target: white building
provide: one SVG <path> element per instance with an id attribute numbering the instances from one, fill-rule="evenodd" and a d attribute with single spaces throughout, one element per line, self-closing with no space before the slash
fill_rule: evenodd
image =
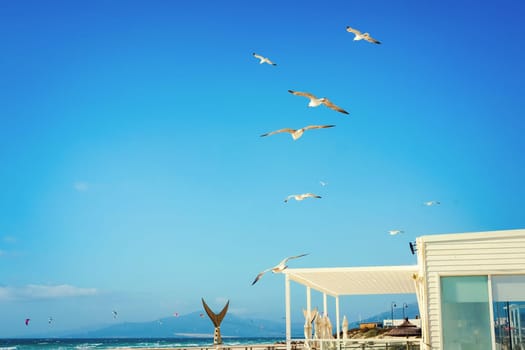
<path id="1" fill-rule="evenodd" d="M 334 297 L 336 310 L 336 335 L 340 332 L 339 296 L 374 294 L 396 294 L 405 293 L 416 294 L 420 311 L 422 335 L 420 349 L 462 350 L 467 349 L 486 350 L 525 350 L 525 307 L 525 229 L 515 230 L 423 236 L 416 239 L 417 265 L 407 266 L 294 269 L 284 269 L 286 294 L 287 344 L 290 345 L 290 280 L 306 286 L 306 309 L 311 310 L 311 290 L 322 293 L 326 312 L 327 296 Z"/>
<path id="2" fill-rule="evenodd" d="M 475 233 L 422 236 L 416 239 L 418 263 L 418 301 L 422 315 L 422 331 L 424 340 L 434 349 L 525 349 L 521 325 L 525 313 L 520 316 L 519 309 L 525 306 L 525 230 L 510 230 Z M 502 325 L 500 321 L 503 318 L 508 320 Z M 512 338 L 513 345 L 508 344 Z"/>

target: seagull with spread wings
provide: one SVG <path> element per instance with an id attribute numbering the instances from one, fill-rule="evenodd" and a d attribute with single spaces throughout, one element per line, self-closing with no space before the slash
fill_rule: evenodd
<path id="1" fill-rule="evenodd" d="M 371 37 L 369 33 L 363 33 L 360 31 L 349 26 L 347 26 L 346 29 L 346 31 L 354 34 L 355 36 L 353 40 L 356 41 L 365 39 L 363 40 L 365 40 L 371 43 L 377 44 L 381 44 L 381 42 Z"/>
<path id="2" fill-rule="evenodd" d="M 395 235 L 405 232 L 402 230 L 391 230 L 387 232 L 391 233 L 389 234 L 391 235 Z"/>
<path id="3" fill-rule="evenodd" d="M 262 56 L 256 53 L 251 54 L 256 58 L 260 60 L 260 64 L 266 63 L 270 65 L 276 66 L 276 64 L 272 62 L 269 58 Z"/>
<path id="4" fill-rule="evenodd" d="M 426 206 L 432 206 L 439 205 L 440 203 L 439 201 L 431 200 L 433 201 L 429 201 L 422 203 Z"/>
<path id="5" fill-rule="evenodd" d="M 306 130 L 318 129 L 335 127 L 335 125 L 311 125 L 298 129 L 284 128 L 261 135 L 261 137 L 263 137 L 285 132 L 290 133 L 294 141 L 300 138 Z"/>
<path id="6" fill-rule="evenodd" d="M 269 268 L 260 272 L 252 283 L 253 286 L 266 272 L 272 271 L 272 273 L 279 273 L 286 269 L 288 266 L 286 265 L 289 260 L 299 258 L 307 255 L 309 254 L 300 254 L 300 255 L 288 257 L 284 259 L 278 264 L 271 268 Z"/>
<path id="7" fill-rule="evenodd" d="M 301 201 L 307 198 L 322 198 L 321 196 L 311 193 L 305 193 L 303 194 L 297 194 L 289 195 L 284 201 L 286 204 L 290 199 L 294 199 L 298 201 Z"/>
<path id="8" fill-rule="evenodd" d="M 322 104 L 329 108 L 344 114 L 350 114 L 345 110 L 332 103 L 327 97 L 319 98 L 312 94 L 307 92 L 302 92 L 290 90 L 287 90 L 293 95 L 306 97 L 310 100 L 308 104 L 308 107 L 317 107 Z"/>

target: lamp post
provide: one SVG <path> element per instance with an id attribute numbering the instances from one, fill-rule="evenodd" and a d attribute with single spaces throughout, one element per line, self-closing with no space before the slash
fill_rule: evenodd
<path id="1" fill-rule="evenodd" d="M 403 303 L 403 319 L 407 318 L 406 317 L 405 313 L 405 309 L 409 308 L 408 307 L 407 303 Z"/>
<path id="2" fill-rule="evenodd" d="M 395 302 L 392 302 L 391 305 L 391 321 L 392 323 L 391 325 L 393 328 L 394 324 L 394 308 L 397 306 Z"/>

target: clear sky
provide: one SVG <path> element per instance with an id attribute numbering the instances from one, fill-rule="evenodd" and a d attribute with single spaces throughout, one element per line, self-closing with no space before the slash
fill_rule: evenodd
<path id="1" fill-rule="evenodd" d="M 22 336 L 48 330 L 48 316 L 53 316 L 55 329 L 70 329 L 114 323 L 111 310 L 119 310 L 119 321 L 144 321 L 201 310 L 201 296 L 216 310 L 229 298 L 233 314 L 279 320 L 284 314 L 284 276 L 268 274 L 252 287 L 255 274 L 288 256 L 309 252 L 308 256 L 290 262 L 290 267 L 318 267 L 416 264 L 407 244 L 420 235 L 524 228 L 525 168 L 524 116 L 525 6 L 522 1 L 308 1 L 92 1 L 19 1 L 0 1 L 0 321 L 1 337 Z M 389 309 L 391 299 L 341 299 L 342 312 L 351 320 Z M 309 109 L 306 98 L 289 94 L 289 89 L 325 96 L 351 113 L 347 116 L 322 106 Z M 260 134 L 287 127 L 296 129 L 313 124 L 334 124 L 334 129 L 310 130 L 295 142 L 287 133 L 260 138 Z M 346 25 L 371 33 L 382 45 L 354 40 Z M 283 203 L 288 194 L 312 192 L 323 198 Z M 292 286 L 297 313 L 304 303 L 304 289 Z M 253 52 L 269 57 L 278 65 L 259 64 Z M 401 229 L 404 233 L 391 237 L 388 230 Z M 428 200 L 440 201 L 440 206 L 424 206 Z M 30 328 L 23 321 L 31 317 Z"/>

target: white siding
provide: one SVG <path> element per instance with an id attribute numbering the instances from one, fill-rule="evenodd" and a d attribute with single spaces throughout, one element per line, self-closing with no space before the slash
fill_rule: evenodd
<path id="1" fill-rule="evenodd" d="M 525 229 L 521 230 L 497 231 L 488 232 L 430 236 L 425 236 L 417 238 L 418 260 L 423 272 L 427 290 L 426 301 L 429 343 L 433 349 L 442 349 L 441 342 L 441 316 L 440 293 L 440 276 L 516 274 L 525 274 Z"/>

